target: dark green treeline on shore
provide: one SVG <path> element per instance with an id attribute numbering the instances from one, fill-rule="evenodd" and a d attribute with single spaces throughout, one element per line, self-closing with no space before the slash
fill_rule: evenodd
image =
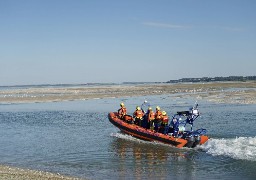
<path id="1" fill-rule="evenodd" d="M 184 78 L 176 80 L 170 80 L 166 82 L 169 83 L 175 83 L 192 82 L 208 82 L 225 81 L 244 81 L 242 82 L 247 81 L 256 81 L 256 76 L 230 76 L 228 77 L 210 77 L 194 78 Z"/>

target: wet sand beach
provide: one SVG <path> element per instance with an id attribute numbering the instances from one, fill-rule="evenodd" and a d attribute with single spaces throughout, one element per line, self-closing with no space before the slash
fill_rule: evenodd
<path id="1" fill-rule="evenodd" d="M 12 88 L 8 89 L 8 88 L 0 90 L 0 104 L 19 103 L 27 103 L 54 102 L 63 101 L 84 100 L 98 98 L 109 98 L 128 97 L 150 95 L 172 94 L 178 97 L 189 96 L 200 100 L 201 99 L 218 103 L 226 103 L 249 104 L 256 104 L 256 82 L 218 82 L 214 83 L 169 84 L 163 83 L 147 84 L 125 85 L 84 86 L 76 87 L 69 86 L 67 87 L 46 87 Z M 57 174 L 39 171 L 29 170 L 0 165 L 0 179 L 8 179 L 21 180 L 34 179 L 38 180 L 50 179 L 57 180 L 61 179 L 68 180 L 76 179 L 78 178 L 67 177 Z"/>
<path id="2" fill-rule="evenodd" d="M 47 172 L 38 171 L 32 170 L 22 169 L 14 167 L 12 167 L 0 165 L 0 179 L 9 180 L 82 180 L 78 178 L 69 177 L 51 173 Z"/>

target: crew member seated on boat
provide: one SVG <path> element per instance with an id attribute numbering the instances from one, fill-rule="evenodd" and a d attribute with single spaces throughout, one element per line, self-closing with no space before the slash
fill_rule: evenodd
<path id="1" fill-rule="evenodd" d="M 154 130 L 154 126 L 155 114 L 151 107 L 149 107 L 148 110 L 148 114 L 147 119 L 149 126 L 150 130 L 154 131 L 152 130 Z"/>
<path id="2" fill-rule="evenodd" d="M 159 106 L 156 106 L 155 118 L 154 123 L 156 132 L 157 130 L 158 132 L 161 126 L 162 120 L 162 114 L 161 110 Z"/>
<path id="3" fill-rule="evenodd" d="M 169 127 L 168 124 L 169 119 L 167 113 L 164 111 L 162 111 L 162 122 L 163 132 L 164 134 L 168 134 Z"/>
<path id="4" fill-rule="evenodd" d="M 137 125 L 141 126 L 142 124 L 142 122 L 144 114 L 140 107 L 138 106 L 137 105 L 135 112 L 133 114 L 134 119 L 135 119 L 134 123 Z"/>
<path id="5" fill-rule="evenodd" d="M 127 110 L 123 102 L 121 103 L 120 104 L 120 109 L 118 109 L 118 114 L 120 119 L 124 119 L 124 116 L 127 115 Z"/>

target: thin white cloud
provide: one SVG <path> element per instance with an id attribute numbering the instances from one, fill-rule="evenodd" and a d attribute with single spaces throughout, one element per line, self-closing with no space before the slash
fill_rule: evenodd
<path id="1" fill-rule="evenodd" d="M 190 26 L 186 26 L 173 24 L 164 23 L 150 22 L 144 22 L 141 24 L 148 26 L 150 26 L 162 28 L 177 29 L 186 29 L 191 28 Z"/>
<path id="2" fill-rule="evenodd" d="M 146 26 L 149 26 L 161 28 L 178 29 L 187 29 L 196 28 L 203 29 L 201 28 L 206 29 L 204 28 L 211 29 L 216 29 L 228 31 L 238 32 L 242 32 L 246 30 L 245 28 L 236 27 L 222 26 L 203 27 L 188 26 L 182 25 L 172 24 L 166 23 L 150 22 L 143 22 L 142 24 Z"/>

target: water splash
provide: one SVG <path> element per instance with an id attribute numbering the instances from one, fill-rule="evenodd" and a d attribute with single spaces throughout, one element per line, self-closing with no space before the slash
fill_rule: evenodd
<path id="1" fill-rule="evenodd" d="M 127 134 L 123 134 L 123 133 L 118 132 L 116 133 L 111 133 L 110 136 L 115 137 L 121 139 L 129 140 L 130 141 L 143 142 L 143 141 L 132 136 Z"/>
<path id="2" fill-rule="evenodd" d="M 209 139 L 208 142 L 201 146 L 199 147 L 208 153 L 214 156 L 225 156 L 230 157 L 234 159 L 239 159 L 243 160 L 256 161 L 256 137 L 235 137 L 237 138 L 227 139 Z"/>

